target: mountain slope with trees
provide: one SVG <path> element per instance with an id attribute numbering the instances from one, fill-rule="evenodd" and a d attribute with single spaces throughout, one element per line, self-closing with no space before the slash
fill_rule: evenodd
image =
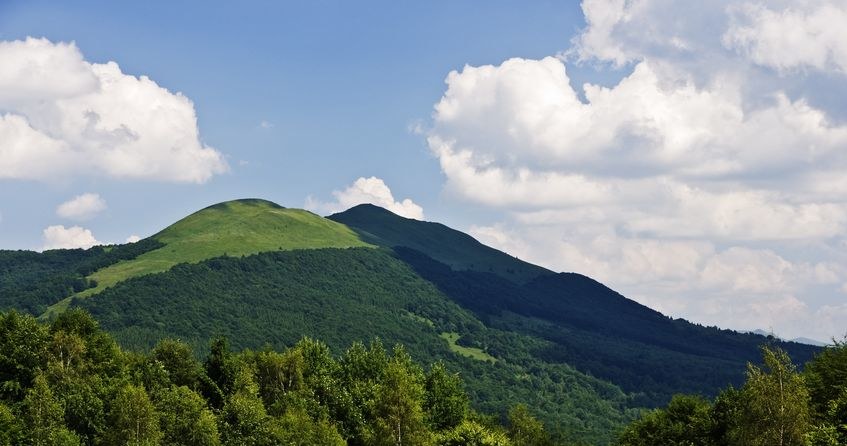
<path id="1" fill-rule="evenodd" d="M 447 371 L 441 362 L 422 368 L 399 344 L 389 351 L 379 343 L 355 343 L 336 356 L 322 343 L 305 337 L 289 348 L 231 351 L 224 339 L 214 339 L 203 363 L 196 358 L 189 345 L 175 339 L 161 339 L 148 354 L 125 351 L 84 312 L 73 309 L 58 316 L 50 325 L 40 324 L 33 317 L 13 312 L 0 314 L 0 446 L 27 445 L 79 446 L 83 445 L 251 446 L 293 445 L 312 446 L 451 445 L 540 446 L 553 444 L 539 422 L 522 405 L 513 406 L 504 420 L 471 411 L 461 377 Z"/>
<path id="2" fill-rule="evenodd" d="M 759 361 L 759 346 L 768 341 L 765 337 L 698 325 L 665 316 L 628 299 L 592 279 L 575 273 L 554 273 L 483 245 L 469 236 L 439 224 L 406 219 L 374 206 L 363 205 L 325 219 L 305 211 L 286 209 L 262 200 L 240 200 L 207 207 L 138 244 L 40 253 L 0 251 L 0 309 L 15 309 L 37 315 L 52 304 L 42 319 L 55 318 L 63 307 L 80 307 L 90 312 L 126 348 L 146 352 L 164 338 L 179 338 L 203 355 L 209 338 L 225 336 L 238 348 L 289 348 L 305 335 L 323 340 L 336 355 L 355 342 L 379 338 L 390 344 L 402 343 L 415 358 L 426 362 L 442 361 L 449 371 L 462 374 L 474 409 L 501 415 L 517 403 L 523 403 L 546 424 L 554 438 L 604 445 L 643 408 L 664 405 L 678 392 L 714 397 L 728 385 L 742 386 L 746 363 Z M 800 363 L 809 360 L 819 348 L 771 340 Z"/>

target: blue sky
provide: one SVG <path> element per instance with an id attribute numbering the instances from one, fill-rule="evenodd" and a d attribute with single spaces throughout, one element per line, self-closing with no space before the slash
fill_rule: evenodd
<path id="1" fill-rule="evenodd" d="M 706 324 L 741 329 L 768 328 L 783 336 L 840 337 L 847 326 L 847 111 L 847 6 L 836 0 L 722 0 L 695 4 L 670 0 L 586 0 L 582 2 L 219 2 L 54 2 L 0 1 L 0 248 L 31 249 L 122 242 L 131 236 L 148 236 L 190 212 L 219 201 L 256 196 L 326 214 L 363 202 L 373 202 L 410 217 L 444 222 L 498 248 L 553 269 L 585 273 L 658 310 Z"/>

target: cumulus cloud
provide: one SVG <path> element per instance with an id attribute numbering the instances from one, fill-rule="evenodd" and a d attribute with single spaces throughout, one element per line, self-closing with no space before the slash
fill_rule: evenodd
<path id="1" fill-rule="evenodd" d="M 597 277 L 629 295 L 673 314 L 735 328 L 771 327 L 796 335 L 831 336 L 807 323 L 841 296 L 837 284 L 845 282 L 845 257 L 837 248 L 847 237 L 847 126 L 833 116 L 846 110 L 833 110 L 815 100 L 817 86 L 804 73 L 808 68 L 827 73 L 843 73 L 843 4 L 831 1 L 776 1 L 765 6 L 732 0 L 696 3 L 667 0 L 584 0 L 582 5 L 587 25 L 559 55 L 536 60 L 513 58 L 496 65 L 470 66 L 447 74 L 445 95 L 436 103 L 426 139 L 446 178 L 445 189 L 451 197 L 487 206 L 501 215 L 491 224 L 471 227 L 472 234 L 483 241 L 555 269 L 579 271 Z M 574 86 L 567 68 L 571 64 L 591 64 L 597 71 L 616 70 L 618 81 Z M 779 43 L 798 34 L 795 46 Z"/>
<path id="2" fill-rule="evenodd" d="M 91 174 L 120 178 L 200 183 L 228 170 L 224 155 L 201 142 L 193 103 L 181 93 L 172 93 L 145 76 L 137 77 L 123 73 L 116 62 L 88 63 L 74 43 L 54 43 L 44 39 L 28 38 L 24 40 L 0 42 L 0 154 L 0 179 L 50 180 L 58 177 Z"/>
<path id="3" fill-rule="evenodd" d="M 141 237 L 133 234 L 126 238 L 125 243 L 135 243 L 141 240 Z"/>
<path id="4" fill-rule="evenodd" d="M 107 208 L 107 204 L 98 194 L 92 193 L 85 193 L 75 197 L 68 201 L 63 203 L 57 207 L 56 212 L 59 217 L 74 220 L 88 220 Z"/>
<path id="5" fill-rule="evenodd" d="M 373 176 L 368 178 L 360 177 L 345 189 L 333 191 L 335 202 L 321 202 L 308 196 L 305 207 L 316 212 L 334 213 L 348 209 L 359 204 L 370 203 L 384 208 L 400 216 L 420 220 L 424 219 L 423 208 L 408 198 L 396 201 L 391 191 L 382 179 Z"/>
<path id="6" fill-rule="evenodd" d="M 844 25 L 847 21 L 847 4 L 840 2 L 811 2 L 812 7 L 800 8 L 787 7 L 778 9 L 757 3 L 745 3 L 731 8 L 733 21 L 723 36 L 723 43 L 728 47 L 746 55 L 756 63 L 783 71 L 807 68 L 822 70 L 831 68 L 847 75 L 847 29 Z"/>
<path id="7" fill-rule="evenodd" d="M 43 232 L 43 243 L 42 250 L 59 249 L 73 249 L 78 248 L 87 249 L 93 246 L 103 244 L 95 238 L 90 230 L 78 226 L 74 226 L 67 228 L 62 225 L 54 225 L 46 228 Z"/>

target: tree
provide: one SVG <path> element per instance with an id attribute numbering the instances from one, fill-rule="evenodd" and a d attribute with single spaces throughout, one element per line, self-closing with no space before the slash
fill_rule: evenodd
<path id="1" fill-rule="evenodd" d="M 711 407 L 708 401 L 699 396 L 683 395 L 675 395 L 665 409 L 658 409 L 648 412 L 638 420 L 632 423 L 623 431 L 618 440 L 618 445 L 623 446 L 684 445 L 698 445 L 705 446 L 716 444 L 712 442 L 713 427 L 711 421 Z"/>
<path id="2" fill-rule="evenodd" d="M 444 430 L 451 429 L 459 425 L 465 418 L 469 403 L 467 395 L 463 388 L 461 379 L 458 374 L 449 374 L 442 362 L 438 362 L 432 367 L 426 377 L 425 390 L 426 390 L 424 406 L 430 426 L 436 430 Z"/>
<path id="3" fill-rule="evenodd" d="M 36 375 L 32 389 L 28 390 L 23 402 L 23 412 L 26 429 L 25 434 L 28 444 L 32 446 L 55 446 L 78 445 L 80 442 L 78 437 L 63 425 L 63 419 L 64 411 L 60 403 L 56 401 L 44 375 Z"/>
<path id="4" fill-rule="evenodd" d="M 64 408 L 64 418 L 66 426 L 79 435 L 84 443 L 91 444 L 105 432 L 108 424 L 105 401 L 110 399 L 108 386 L 99 375 L 60 374 L 65 370 L 55 370 L 51 367 L 51 378 L 55 392 Z"/>
<path id="5" fill-rule="evenodd" d="M 112 444 L 117 445 L 140 446 L 151 446 L 158 445 L 161 437 L 157 413 L 144 388 L 140 386 L 126 384 L 120 388 L 111 404 L 111 409 L 109 418 L 110 428 L 106 435 Z"/>
<path id="6" fill-rule="evenodd" d="M 403 348 L 399 346 L 395 348 L 393 356 L 386 367 L 384 376 L 377 389 L 375 409 L 375 426 L 372 443 L 378 445 L 408 446 L 426 444 L 429 440 L 429 432 L 426 426 L 422 407 L 424 392 L 422 372 L 412 363 L 410 358 Z"/>
<path id="7" fill-rule="evenodd" d="M 224 396 L 231 394 L 232 387 L 234 382 L 237 369 L 233 355 L 230 349 L 227 339 L 222 336 L 213 340 L 210 347 L 210 352 L 204 364 L 204 368 L 208 379 L 208 383 L 202 387 L 203 395 L 209 402 L 211 406 L 217 409 L 221 408 L 224 402 Z"/>
<path id="8" fill-rule="evenodd" d="M 24 389 L 31 386 L 36 370 L 46 369 L 47 349 L 49 342 L 49 336 L 45 327 L 39 324 L 34 317 L 12 311 L 0 315 L 0 396 L 6 396 L 18 401 L 24 395 Z"/>
<path id="9" fill-rule="evenodd" d="M 86 366 L 85 373 L 92 373 L 99 374 L 108 373 L 113 374 L 123 367 L 122 355 L 115 341 L 106 333 L 99 329 L 97 321 L 86 311 L 79 309 L 70 309 L 60 314 L 52 323 L 50 327 L 50 332 L 53 337 L 52 351 L 55 359 L 61 360 L 66 357 L 66 363 L 76 361 L 84 361 Z"/>
<path id="10" fill-rule="evenodd" d="M 163 446 L 216 446 L 220 444 L 219 436 L 215 417 L 207 407 L 202 397 L 190 389 L 184 386 L 179 386 L 161 391 L 157 396 L 155 404 L 159 415 Z"/>
<path id="11" fill-rule="evenodd" d="M 545 431 L 541 422 L 532 416 L 525 404 L 518 404 L 510 410 L 508 415 L 509 423 L 509 436 L 515 446 L 546 446 L 552 444 L 548 435 Z"/>
<path id="12" fill-rule="evenodd" d="M 256 377 L 260 394 L 266 407 L 272 415 L 277 416 L 285 412 L 286 407 L 293 402 L 287 400 L 293 398 L 293 393 L 303 389 L 304 385 L 304 359 L 299 350 L 295 348 L 282 353 L 271 351 L 260 352 L 255 355 Z"/>
<path id="13" fill-rule="evenodd" d="M 0 401 L 0 446 L 10 446 L 18 443 L 18 438 L 21 433 L 21 427 L 18 421 L 10 409 Z"/>
<path id="14" fill-rule="evenodd" d="M 486 427 L 472 420 L 465 420 L 454 428 L 436 435 L 434 443 L 439 446 L 509 446 L 512 444 L 506 434 L 499 430 L 494 430 Z"/>
<path id="15" fill-rule="evenodd" d="M 154 348 L 152 352 L 152 358 L 156 361 L 160 362 L 168 373 L 171 383 L 177 386 L 186 386 L 193 390 L 197 389 L 199 385 L 202 372 L 201 366 L 194 356 L 191 347 L 187 344 L 181 341 L 172 339 L 162 339 Z"/>
<path id="16" fill-rule="evenodd" d="M 258 395 L 258 387 L 252 372 L 247 367 L 243 367 L 237 372 L 233 387 L 234 393 L 229 396 L 220 414 L 222 444 L 226 446 L 261 446 L 273 444 L 273 433 L 271 429 L 270 420 L 261 399 Z"/>
<path id="17" fill-rule="evenodd" d="M 347 444 L 332 424 L 327 419 L 313 420 L 303 409 L 290 409 L 274 424 L 274 436 L 278 444 L 283 444 L 287 446 L 343 446 Z"/>
<path id="18" fill-rule="evenodd" d="M 819 420 L 827 420 L 830 409 L 830 402 L 837 400 L 847 391 L 847 339 L 840 341 L 835 341 L 833 346 L 825 348 L 811 361 L 807 364 L 804 370 L 804 375 L 811 399 L 812 407 L 815 418 Z M 847 419 L 843 419 L 842 423 L 847 424 Z"/>
<path id="19" fill-rule="evenodd" d="M 737 444 L 747 446 L 799 446 L 804 444 L 804 437 L 810 429 L 809 395 L 802 376 L 797 373 L 794 364 L 783 350 L 763 347 L 764 369 L 748 363 L 747 379 L 741 390 L 743 405 L 743 409 L 734 437 Z"/>

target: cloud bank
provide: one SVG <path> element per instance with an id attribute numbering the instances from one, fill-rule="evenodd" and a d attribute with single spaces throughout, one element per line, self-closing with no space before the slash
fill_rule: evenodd
<path id="1" fill-rule="evenodd" d="M 181 93 L 172 93 L 145 76 L 137 77 L 123 73 L 116 62 L 89 63 L 73 43 L 54 43 L 44 39 L 28 38 L 24 40 L 0 42 L 0 173 L 0 179 L 48 181 L 82 175 L 97 175 L 114 178 L 201 183 L 229 169 L 222 153 L 201 143 L 193 103 Z"/>
<path id="2" fill-rule="evenodd" d="M 77 249 L 75 248 L 87 249 L 93 246 L 103 244 L 94 237 L 90 230 L 78 226 L 74 226 L 67 228 L 62 225 L 54 225 L 46 228 L 43 232 L 43 243 L 42 250 L 61 249 Z"/>
<path id="3" fill-rule="evenodd" d="M 841 336 L 847 323 L 843 307 L 847 224 L 847 125 L 836 118 L 839 113 L 816 100 L 820 95 L 811 74 L 829 76 L 844 90 L 847 39 L 841 19 L 847 8 L 835 1 L 757 3 L 722 1 L 698 3 L 664 0 L 585 0 L 582 5 L 588 25 L 561 54 L 537 60 L 514 58 L 497 65 L 467 66 L 446 76 L 447 91 L 435 106 L 427 141 L 446 178 L 445 190 L 451 197 L 487 206 L 501 213 L 501 220 L 472 228 L 472 233 L 485 242 L 553 268 L 587 273 L 660 310 L 696 321 L 742 329 L 771 327 L 787 336 Z M 611 85 L 572 85 L 568 64 L 589 64 L 599 71 L 614 70 L 621 78 Z"/>
<path id="4" fill-rule="evenodd" d="M 420 220 L 424 219 L 423 208 L 408 198 L 396 201 L 391 191 L 382 179 L 373 176 L 368 178 L 360 177 L 345 189 L 333 191 L 335 202 L 322 202 L 311 197 L 307 197 L 305 208 L 320 213 L 333 213 L 342 211 L 358 205 L 367 203 L 377 205 L 403 217 Z"/>
<path id="5" fill-rule="evenodd" d="M 91 219 L 99 213 L 107 208 L 107 204 L 98 194 L 92 193 L 85 193 L 59 205 L 56 210 L 56 214 L 60 217 L 72 220 L 82 221 Z"/>

